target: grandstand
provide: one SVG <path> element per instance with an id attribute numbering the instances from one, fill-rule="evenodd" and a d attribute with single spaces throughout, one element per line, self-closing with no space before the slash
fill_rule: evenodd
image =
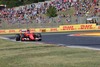
<path id="1" fill-rule="evenodd" d="M 99 10 L 98 10 L 99 12 L 94 14 L 95 10 L 95 5 L 94 7 L 93 4 L 91 1 L 84 3 L 86 4 L 80 3 L 79 4 L 79 5 L 76 3 L 73 3 L 73 1 L 70 5 L 69 2 L 64 3 L 60 3 L 60 2 L 57 4 L 58 3 L 52 5 L 55 6 L 59 10 L 58 8 L 60 7 L 62 10 L 61 10 L 57 12 L 58 16 L 56 17 L 51 17 L 51 18 L 45 15 L 46 8 L 48 7 L 47 5 L 45 9 L 45 7 L 43 8 L 45 2 L 46 3 L 50 5 L 52 2 L 55 3 L 55 0 L 54 1 L 52 0 L 53 1 L 48 1 L 36 3 L 34 3 L 27 5 L 22 6 L 14 8 L 14 10 L 12 9 L 8 9 L 10 10 L 4 9 L 6 10 L 2 11 L 4 13 L 3 16 L 1 12 L 0 17 L 1 17 L 0 22 L 0 29 L 12 29 L 16 28 L 14 29 L 19 28 L 41 28 L 58 27 L 60 25 L 76 24 L 82 24 L 86 23 L 86 21 L 87 17 L 96 16 L 100 17 L 100 9 L 99 7 L 100 5 L 98 6 Z M 39 11 L 37 9 L 38 8 L 39 10 L 42 4 L 42 9 L 45 10 L 42 12 L 43 11 Z M 32 13 L 33 10 L 33 14 L 36 12 L 34 11 L 38 11 L 38 12 L 38 14 L 34 15 L 31 15 Z M 29 16 L 27 17 L 28 18 L 22 18 L 24 14 L 25 16 L 26 17 L 28 14 Z M 26 7 L 28 10 L 24 10 Z M 16 11 L 18 11 L 17 15 L 16 13 L 15 15 Z M 81 6 L 80 5 L 83 5 L 79 8 L 78 6 Z M 63 5 L 64 9 L 64 11 L 62 8 Z M 91 7 L 90 8 L 91 3 L 92 5 Z M 88 6 L 88 7 L 85 6 L 89 5 Z M 30 12 L 31 12 L 30 14 L 28 13 Z M 18 17 L 15 16 L 18 15 Z M 15 12 L 14 14 L 12 13 Z M 60 6 L 58 5 L 60 4 Z M 99 22 L 98 24 L 100 24 Z M 25 11 L 22 11 L 23 10 Z M 28 11 L 29 10 L 29 12 Z"/>

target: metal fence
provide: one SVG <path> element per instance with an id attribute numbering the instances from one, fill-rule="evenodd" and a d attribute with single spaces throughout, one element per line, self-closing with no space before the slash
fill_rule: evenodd
<path id="1" fill-rule="evenodd" d="M 65 25 L 78 24 L 85 24 L 86 22 L 86 17 L 76 17 L 72 16 L 70 17 L 66 17 L 68 18 L 64 17 L 58 18 L 59 17 L 53 18 L 45 18 L 45 20 L 41 20 L 37 22 L 36 20 L 27 20 L 24 22 L 20 21 L 22 20 L 17 20 L 17 21 L 13 23 L 13 22 L 10 23 L 4 19 L 1 19 L 0 22 L 0 29 L 11 29 L 24 28 L 49 28 L 53 27 L 51 28 L 58 27 L 60 25 Z M 100 19 L 98 19 L 99 20 L 100 22 Z M 10 19 L 10 21 L 11 21 L 11 20 Z"/>

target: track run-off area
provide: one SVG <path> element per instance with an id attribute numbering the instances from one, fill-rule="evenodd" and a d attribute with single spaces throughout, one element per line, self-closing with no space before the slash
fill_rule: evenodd
<path id="1" fill-rule="evenodd" d="M 79 32 L 77 33 L 52 33 L 42 34 L 42 41 L 38 42 L 39 41 L 35 41 L 31 42 L 33 41 L 28 41 L 29 44 L 29 42 L 32 43 L 38 43 L 51 44 L 55 44 L 55 45 L 68 47 L 75 48 L 83 48 L 87 49 L 100 50 L 100 32 Z M 2 36 L 1 37 L 1 38 L 11 40 L 11 41 L 15 41 L 15 35 L 11 36 L 13 35 L 4 35 Z M 24 43 L 27 43 L 25 40 Z"/>

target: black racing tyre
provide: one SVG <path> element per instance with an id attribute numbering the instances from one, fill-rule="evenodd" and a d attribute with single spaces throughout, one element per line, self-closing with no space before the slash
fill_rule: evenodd
<path id="1" fill-rule="evenodd" d="M 42 37 L 40 33 L 35 33 L 35 38 L 40 38 L 40 39 L 36 41 L 41 41 L 42 39 Z"/>
<path id="2" fill-rule="evenodd" d="M 20 41 L 20 34 L 16 34 L 16 41 Z"/>
<path id="3" fill-rule="evenodd" d="M 42 41 L 42 39 L 37 40 L 40 41 Z"/>

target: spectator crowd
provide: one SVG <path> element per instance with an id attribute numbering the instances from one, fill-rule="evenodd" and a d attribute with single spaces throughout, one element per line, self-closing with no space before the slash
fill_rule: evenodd
<path id="1" fill-rule="evenodd" d="M 77 17 L 78 16 L 96 16 L 96 15 L 100 16 L 100 11 L 99 2 L 98 4 L 99 0 L 98 1 L 96 0 L 93 1 L 89 0 L 54 0 L 54 1 L 52 0 L 50 1 L 41 2 L 37 3 L 34 3 L 27 5 L 16 7 L 10 8 L 6 8 L 2 10 L 0 10 L 0 18 L 1 18 L 7 22 L 8 23 L 13 23 L 11 24 L 18 22 L 23 23 L 21 24 L 28 23 L 33 23 L 33 19 L 35 23 L 38 23 L 50 21 L 46 19 L 48 18 L 41 15 L 44 14 L 46 14 L 46 12 L 49 7 L 49 6 L 53 6 L 56 7 L 56 8 L 58 12 L 61 11 L 65 11 L 70 10 L 71 6 L 72 8 L 73 6 L 74 12 L 73 16 Z M 68 13 L 67 15 L 63 15 L 63 16 L 62 15 L 58 15 L 58 22 L 60 22 L 61 18 L 61 17 L 69 17 Z M 69 22 L 70 22 L 70 20 L 66 20 Z M 76 20 L 77 22 L 77 19 Z"/>

